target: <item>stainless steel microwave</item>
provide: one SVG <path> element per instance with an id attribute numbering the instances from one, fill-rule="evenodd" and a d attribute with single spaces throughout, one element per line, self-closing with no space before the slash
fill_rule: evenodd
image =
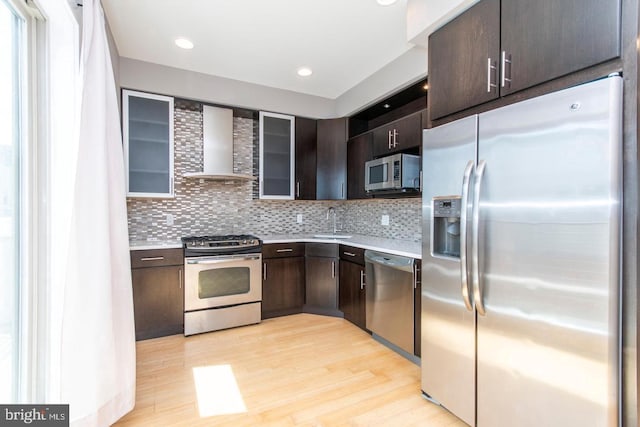
<path id="1" fill-rule="evenodd" d="M 365 189 L 368 193 L 383 192 L 389 193 L 396 192 L 420 191 L 420 156 L 400 153 L 393 155 L 365 162 Z"/>

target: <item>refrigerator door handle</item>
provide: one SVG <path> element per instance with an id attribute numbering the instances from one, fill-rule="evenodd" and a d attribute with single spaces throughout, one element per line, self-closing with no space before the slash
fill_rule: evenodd
<path id="1" fill-rule="evenodd" d="M 483 293 L 480 277 L 479 258 L 479 237 L 480 193 L 486 164 L 486 160 L 480 160 L 475 172 L 472 208 L 472 218 L 471 269 L 471 273 L 474 292 L 474 300 L 477 312 L 481 315 L 487 315 L 482 297 Z"/>
<path id="2" fill-rule="evenodd" d="M 468 265 L 467 254 L 467 211 L 469 190 L 471 178 L 471 175 L 473 171 L 474 162 L 470 159 L 465 168 L 463 177 L 461 201 L 460 224 L 460 251 L 461 273 L 461 291 L 465 305 L 468 311 L 473 311 L 473 307 L 471 303 L 469 287 Z"/>

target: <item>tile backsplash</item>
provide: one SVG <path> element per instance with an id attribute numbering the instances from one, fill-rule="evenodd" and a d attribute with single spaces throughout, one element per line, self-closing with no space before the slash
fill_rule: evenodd
<path id="1" fill-rule="evenodd" d="M 127 202 L 130 241 L 159 240 L 171 240 L 190 235 L 240 233 L 266 234 L 301 233 L 317 233 L 330 231 L 333 225 L 327 218 L 328 207 L 336 208 L 338 228 L 344 232 L 413 240 L 420 240 L 421 199 L 392 199 L 349 201 L 301 201 L 263 200 L 257 199 L 257 182 L 243 181 L 213 181 L 182 177 L 184 173 L 202 171 L 202 108 L 200 103 L 176 99 L 174 112 L 175 176 L 174 186 L 175 196 L 171 199 L 129 198 Z M 234 172 L 258 176 L 257 161 L 258 149 L 257 120 L 234 116 Z M 381 225 L 382 215 L 389 215 L 389 225 Z M 297 223 L 298 215 L 302 215 L 302 223 Z"/>

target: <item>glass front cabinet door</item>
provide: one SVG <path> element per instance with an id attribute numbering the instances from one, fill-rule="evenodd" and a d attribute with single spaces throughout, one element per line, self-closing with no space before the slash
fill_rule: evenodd
<path id="1" fill-rule="evenodd" d="M 264 112 L 260 112 L 259 134 L 260 138 L 260 199 L 294 199 L 294 180 L 295 154 L 294 150 L 295 136 L 295 116 Z"/>
<path id="2" fill-rule="evenodd" d="M 174 191 L 174 129 L 173 122 L 174 100 L 170 97 L 127 90 L 123 90 L 123 134 L 126 172 L 127 176 L 127 197 L 173 197 Z"/>

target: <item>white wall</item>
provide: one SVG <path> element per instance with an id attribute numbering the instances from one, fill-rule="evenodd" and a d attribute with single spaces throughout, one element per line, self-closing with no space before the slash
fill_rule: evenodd
<path id="1" fill-rule="evenodd" d="M 337 98 L 335 109 L 338 117 L 351 115 L 381 100 L 399 90 L 424 78 L 427 74 L 427 50 L 416 46 L 407 52 Z"/>
<path id="2" fill-rule="evenodd" d="M 254 84 L 161 65 L 127 58 L 120 57 L 120 87 L 134 89 L 223 105 L 291 114 L 315 118 L 327 118 L 336 117 L 335 106 L 335 100 L 284 90 Z"/>
<path id="3" fill-rule="evenodd" d="M 414 47 L 337 98 L 331 99 L 263 86 L 259 85 L 156 64 L 123 57 L 119 58 L 119 72 L 115 75 L 121 87 L 168 95 L 217 104 L 283 113 L 314 118 L 328 118 L 348 116 L 360 111 L 401 89 L 427 77 L 427 45 L 428 35 L 479 0 L 408 0 L 407 9 L 407 39 Z"/>
<path id="4" fill-rule="evenodd" d="M 428 36 L 434 31 L 468 8 L 480 0 L 408 0 L 407 7 L 407 38 L 409 42 L 426 48 L 428 43 Z"/>

